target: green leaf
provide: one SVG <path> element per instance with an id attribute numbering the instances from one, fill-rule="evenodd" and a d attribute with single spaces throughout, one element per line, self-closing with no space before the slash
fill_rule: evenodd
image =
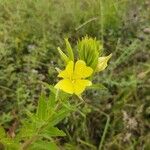
<path id="1" fill-rule="evenodd" d="M 48 111 L 53 110 L 56 104 L 55 98 L 56 98 L 55 94 L 51 93 L 49 96 L 47 106 L 48 104 L 48 109 L 49 107 Z"/>
<path id="2" fill-rule="evenodd" d="M 91 86 L 87 87 L 88 89 L 101 90 L 106 90 L 107 88 L 102 84 L 92 84 Z"/>
<path id="3" fill-rule="evenodd" d="M 10 138 L 3 138 L 2 140 L 1 138 L 1 143 L 5 146 L 6 150 L 18 150 L 20 146 L 20 144 L 16 141 Z"/>
<path id="4" fill-rule="evenodd" d="M 26 109 L 26 114 L 29 118 L 28 119 L 32 121 L 30 122 L 37 122 L 38 120 L 37 116 L 29 111 L 29 110 Z"/>
<path id="5" fill-rule="evenodd" d="M 42 141 L 38 141 L 36 142 L 29 147 L 29 150 L 59 150 L 59 149 L 55 143 L 53 142 Z"/>
<path id="6" fill-rule="evenodd" d="M 48 99 L 47 106 L 49 109 L 49 110 L 54 108 L 54 107 L 56 103 L 56 101 L 55 101 L 57 90 L 54 88 L 55 87 L 49 84 L 45 83 L 45 85 L 50 91 L 50 93 Z"/>
<path id="7" fill-rule="evenodd" d="M 68 55 L 70 60 L 74 61 L 74 56 L 72 48 L 68 40 L 69 39 L 65 39 L 66 47 L 66 51 L 67 49 Z"/>
<path id="8" fill-rule="evenodd" d="M 44 137 L 49 139 L 50 137 L 61 136 L 66 136 L 66 134 L 61 130 L 60 130 L 56 127 L 47 126 L 44 130 L 41 130 L 43 131 L 39 134 L 42 135 Z M 51 125 L 51 124 L 50 123 L 50 125 Z"/>
<path id="9" fill-rule="evenodd" d="M 64 119 L 64 118 L 68 116 L 71 111 L 72 110 L 70 110 L 65 107 L 64 107 L 57 112 L 55 112 L 55 114 L 51 117 L 50 122 L 51 126 L 54 126 Z"/>
<path id="10" fill-rule="evenodd" d="M 37 110 L 36 114 L 39 119 L 39 120 L 43 120 L 43 121 L 47 119 L 48 117 L 47 105 L 46 96 L 43 94 L 41 94 L 38 104 Z"/>
<path id="11" fill-rule="evenodd" d="M 1 125 L 0 127 L 0 139 L 6 137 L 6 134 L 4 129 Z"/>
<path id="12" fill-rule="evenodd" d="M 24 122 L 21 128 L 20 129 L 18 134 L 17 135 L 18 140 L 19 139 L 26 138 L 30 138 L 35 135 L 37 134 L 37 126 L 36 128 L 37 124 L 32 122 L 26 122 L 28 121 Z"/>

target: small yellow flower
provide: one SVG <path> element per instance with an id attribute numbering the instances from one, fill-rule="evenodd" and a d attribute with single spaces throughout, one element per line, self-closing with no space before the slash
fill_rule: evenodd
<path id="1" fill-rule="evenodd" d="M 61 71 L 58 76 L 59 77 L 64 78 L 58 82 L 55 86 L 55 88 L 60 89 L 67 93 L 79 95 L 85 90 L 86 86 L 88 86 L 92 85 L 92 82 L 84 78 L 90 77 L 89 76 L 93 73 L 93 69 L 91 67 L 87 67 L 85 62 L 81 60 L 78 60 L 75 64 L 75 66 L 73 61 L 70 61 L 66 67 L 65 70 Z"/>
<path id="2" fill-rule="evenodd" d="M 98 72 L 103 71 L 105 69 L 107 69 L 105 68 L 109 65 L 107 64 L 109 60 L 112 56 L 112 54 L 110 54 L 110 55 L 102 57 L 99 57 L 98 60 L 98 64 L 96 70 Z"/>

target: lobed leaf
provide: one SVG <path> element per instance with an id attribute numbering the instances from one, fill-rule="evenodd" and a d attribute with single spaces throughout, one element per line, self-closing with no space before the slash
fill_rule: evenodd
<path id="1" fill-rule="evenodd" d="M 44 137 L 49 139 L 51 137 L 61 136 L 65 136 L 66 135 L 63 131 L 58 129 L 57 127 L 48 126 L 43 130 L 42 131 L 40 134 L 41 135 Z"/>
<path id="2" fill-rule="evenodd" d="M 33 144 L 29 147 L 29 150 L 59 150 L 59 149 L 55 143 L 53 142 L 44 141 L 40 140 L 41 141 L 38 141 Z"/>
<path id="3" fill-rule="evenodd" d="M 36 114 L 39 119 L 39 120 L 43 120 L 43 121 L 47 119 L 48 118 L 48 114 L 47 105 L 46 97 L 43 93 L 40 97 L 39 102 L 38 100 L 38 105 Z"/>

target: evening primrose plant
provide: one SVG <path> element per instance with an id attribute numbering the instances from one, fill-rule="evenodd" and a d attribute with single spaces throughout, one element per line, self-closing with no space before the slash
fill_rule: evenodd
<path id="1" fill-rule="evenodd" d="M 65 67 L 64 71 L 59 69 L 58 77 L 62 79 L 54 86 L 50 85 L 46 83 L 41 83 L 45 88 L 49 90 L 50 92 L 43 91 L 38 101 L 37 107 L 32 113 L 28 110 L 25 111 L 26 117 L 22 120 L 17 120 L 17 127 L 13 127 L 13 131 L 11 131 L 11 135 L 9 135 L 5 128 L 0 124 L 0 148 L 10 150 L 59 150 L 61 146 L 60 147 L 60 143 L 56 142 L 56 137 L 61 137 L 67 135 L 57 127 L 60 122 L 64 119 L 72 112 L 78 111 L 79 113 L 84 114 L 77 109 L 83 102 L 79 103 L 77 101 L 73 104 L 69 101 L 70 97 L 74 94 L 82 101 L 81 95 L 87 87 L 92 86 L 92 78 L 95 73 L 104 70 L 107 66 L 107 61 L 111 58 L 111 54 L 103 57 L 99 57 L 102 53 L 102 44 L 97 40 L 89 37 L 85 37 L 78 41 L 76 49 L 79 55 L 75 57 L 73 50 L 70 43 L 69 43 L 68 39 L 65 39 L 66 49 L 66 54 L 58 47 L 58 51 L 61 57 L 64 62 Z"/>
<path id="2" fill-rule="evenodd" d="M 93 82 L 89 81 L 93 79 L 88 77 L 92 76 L 97 72 L 103 71 L 107 66 L 107 62 L 108 62 L 112 55 L 113 54 L 111 54 L 107 56 L 99 57 L 102 53 L 102 49 L 103 49 L 102 43 L 94 38 L 90 38 L 86 36 L 87 37 L 85 37 L 78 41 L 77 45 L 78 57 L 75 59 L 74 57 L 73 50 L 68 40 L 69 39 L 65 39 L 66 46 L 66 50 L 67 54 L 65 54 L 58 46 L 58 51 L 63 61 L 65 62 L 66 66 L 65 70 L 59 72 L 58 77 L 63 78 L 63 79 L 58 82 L 55 86 L 56 89 L 59 89 L 67 93 L 71 94 L 75 94 L 79 96 L 84 91 L 87 86 L 91 86 Z M 74 60 L 77 60 L 75 63 Z"/>

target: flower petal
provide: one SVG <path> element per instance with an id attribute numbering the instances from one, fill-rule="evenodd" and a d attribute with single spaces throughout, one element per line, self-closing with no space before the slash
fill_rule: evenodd
<path id="1" fill-rule="evenodd" d="M 65 69 L 66 70 L 61 71 L 58 76 L 59 77 L 65 78 L 66 79 L 70 79 L 73 74 L 74 62 L 72 61 L 70 61 L 67 65 Z"/>
<path id="2" fill-rule="evenodd" d="M 78 60 L 75 65 L 74 76 L 75 79 L 79 79 L 88 77 L 93 73 L 93 69 L 91 67 L 87 67 L 85 62 L 81 60 Z"/>
<path id="3" fill-rule="evenodd" d="M 60 89 L 65 92 L 71 94 L 73 94 L 74 89 L 73 91 L 73 85 L 71 81 L 72 80 L 66 79 L 62 79 L 64 80 L 60 80 L 55 86 L 55 88 Z"/>
<path id="4" fill-rule="evenodd" d="M 111 58 L 112 54 L 109 55 L 105 57 L 99 57 L 98 62 L 97 68 L 97 72 L 104 70 L 107 66 L 107 63 L 110 58 Z"/>
<path id="5" fill-rule="evenodd" d="M 73 83 L 74 88 L 74 92 L 76 95 L 80 95 L 85 89 L 86 87 L 92 85 L 92 82 L 88 80 L 76 80 L 74 84 Z"/>

